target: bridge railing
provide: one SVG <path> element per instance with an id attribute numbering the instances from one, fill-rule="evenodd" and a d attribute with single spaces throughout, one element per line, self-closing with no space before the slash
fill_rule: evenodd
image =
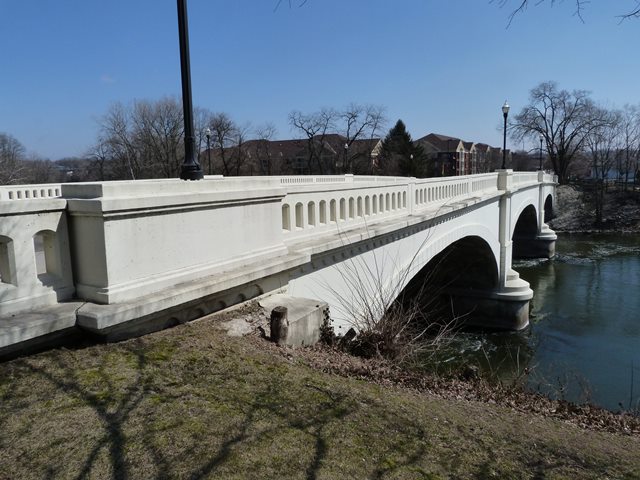
<path id="1" fill-rule="evenodd" d="M 328 182 L 319 190 L 316 181 L 309 179 L 305 185 L 300 182 L 289 182 L 287 192 L 282 202 L 282 230 L 286 239 L 291 239 L 319 235 L 324 232 L 350 228 L 365 224 L 372 225 L 393 216 L 437 209 L 448 203 L 453 203 L 466 197 L 476 197 L 498 192 L 498 172 L 478 175 L 421 179 L 402 177 L 359 176 L 355 177 L 349 175 L 344 182 L 340 176 L 336 183 Z"/>
<path id="2" fill-rule="evenodd" d="M 177 179 L 7 186 L 0 187 L 0 314 L 67 298 L 77 289 L 79 297 L 100 303 L 127 301 L 180 283 L 217 274 L 221 271 L 269 260 L 285 253 L 290 242 L 369 225 L 380 224 L 397 217 L 434 212 L 443 206 L 467 199 L 499 194 L 499 173 L 424 179 L 395 177 L 339 175 L 325 176 L 240 177 L 207 176 L 203 182 L 182 182 Z M 513 173 L 513 187 L 524 186 L 541 181 L 536 172 Z M 71 245 L 73 249 L 76 279 L 71 277 Z M 540 173 L 543 182 L 552 182 L 554 176 Z M 74 227 L 67 230 L 67 221 Z"/>
<path id="3" fill-rule="evenodd" d="M 364 180 L 356 177 L 357 181 L 344 183 L 326 184 L 320 190 L 315 184 L 305 187 L 297 185 L 289 187 L 281 205 L 281 227 L 286 240 L 302 236 L 315 235 L 328 231 L 336 232 L 336 228 L 343 229 L 376 222 L 395 215 L 405 215 L 409 213 L 409 204 L 408 187 L 411 179 L 403 178 L 368 177 Z"/>
<path id="4" fill-rule="evenodd" d="M 0 186 L 0 201 L 37 199 L 40 198 L 55 198 L 61 195 L 61 184 L 32 184 L 30 185 L 20 185 Z"/>
<path id="5" fill-rule="evenodd" d="M 531 184 L 539 183 L 539 172 L 514 172 L 513 177 L 513 186 L 521 186 Z"/>

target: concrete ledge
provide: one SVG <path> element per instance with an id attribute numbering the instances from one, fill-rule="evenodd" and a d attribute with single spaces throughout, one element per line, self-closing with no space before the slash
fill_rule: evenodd
<path id="1" fill-rule="evenodd" d="M 234 288 L 251 287 L 255 290 L 253 297 L 271 290 L 271 286 L 259 287 L 255 282 L 269 283 L 270 277 L 280 274 L 305 263 L 309 260 L 308 256 L 296 254 L 276 258 L 258 265 L 247 265 L 234 270 L 176 285 L 154 294 L 142 296 L 130 302 L 105 305 L 87 303 L 78 310 L 78 326 L 100 335 L 107 334 L 111 328 L 131 322 L 156 319 L 162 324 L 166 316 L 167 326 L 174 324 L 178 320 L 170 321 L 171 317 L 180 318 L 179 322 L 192 320 L 213 312 L 217 308 L 203 305 L 215 301 L 225 307 L 229 305 L 230 301 L 217 301 L 216 295 L 232 292 Z M 173 315 L 176 309 L 188 308 L 189 304 L 198 311 L 184 319 L 179 315 Z M 237 295 L 240 301 L 250 297 L 239 291 Z M 280 287 L 279 282 L 275 287 Z"/>
<path id="2" fill-rule="evenodd" d="M 115 283 L 107 287 L 97 287 L 76 282 L 77 297 L 98 303 L 115 305 L 136 302 L 138 298 L 149 295 L 150 299 L 155 296 L 166 297 L 168 292 L 171 297 L 174 291 L 182 291 L 184 285 L 211 282 L 211 278 L 215 277 L 217 281 L 223 282 L 230 277 L 247 275 L 251 276 L 253 269 L 268 268 L 275 260 L 287 264 L 287 249 L 283 246 L 275 246 L 261 251 L 253 251 L 243 257 L 233 258 L 225 262 L 211 263 L 202 263 L 194 266 L 121 283 Z"/>
<path id="3" fill-rule="evenodd" d="M 24 199 L 12 201 L 0 201 L 0 215 L 4 216 L 13 215 L 22 215 L 32 213 L 36 213 L 56 211 L 64 211 L 67 207 L 67 202 L 65 199 L 57 198 L 44 198 L 40 199 Z"/>
<path id="4" fill-rule="evenodd" d="M 76 323 L 76 312 L 83 304 L 79 302 L 68 302 L 33 310 L 25 311 L 11 315 L 0 317 L 0 358 L 5 357 L 14 350 L 24 350 L 26 343 L 31 341 L 31 345 L 35 345 L 32 341 L 37 340 L 40 344 L 49 343 L 51 334 L 75 329 Z"/>
<path id="5" fill-rule="evenodd" d="M 328 319 L 328 303 L 312 299 L 293 297 L 282 294 L 277 294 L 261 299 L 259 303 L 269 314 L 275 307 L 279 306 L 286 307 L 288 311 L 288 325 L 286 336 L 277 343 L 293 346 L 313 345 L 319 341 L 321 328 Z"/>

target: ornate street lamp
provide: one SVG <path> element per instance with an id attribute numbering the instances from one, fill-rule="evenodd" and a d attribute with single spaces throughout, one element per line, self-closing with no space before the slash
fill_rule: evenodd
<path id="1" fill-rule="evenodd" d="M 540 133 L 539 136 L 540 145 L 539 154 L 539 170 L 542 170 L 542 146 L 544 137 L 542 133 Z"/>
<path id="2" fill-rule="evenodd" d="M 210 175 L 212 174 L 211 165 L 211 157 L 210 144 L 211 132 L 210 128 L 206 127 L 205 134 L 207 142 L 207 150 L 208 170 L 208 174 Z"/>
<path id="3" fill-rule="evenodd" d="M 180 178 L 183 180 L 199 180 L 203 178 L 203 172 L 200 165 L 197 161 L 194 154 L 195 148 L 195 141 L 191 89 L 189 46 L 188 39 L 188 22 L 187 15 L 186 0 L 177 0 L 179 31 L 181 70 L 182 91 L 184 126 L 185 158 L 181 167 Z"/>
<path id="4" fill-rule="evenodd" d="M 502 170 L 506 169 L 506 140 L 507 120 L 508 114 L 510 107 L 505 99 L 505 102 L 503 106 L 502 105 L 502 110 L 504 119 L 503 142 L 503 149 Z"/>

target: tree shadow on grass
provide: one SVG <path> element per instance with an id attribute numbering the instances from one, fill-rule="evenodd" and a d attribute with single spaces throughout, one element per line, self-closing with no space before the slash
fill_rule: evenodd
<path id="1" fill-rule="evenodd" d="M 179 406 L 185 401 L 176 387 L 163 376 L 161 385 L 153 384 L 153 375 L 173 365 L 171 356 L 158 363 L 155 357 L 149 355 L 149 348 L 139 341 L 117 345 L 120 352 L 130 357 L 125 379 L 110 376 L 109 368 L 117 370 L 121 366 L 105 364 L 109 358 L 100 358 L 103 368 L 83 368 L 71 352 L 60 351 L 38 360 L 23 359 L 14 362 L 14 366 L 45 380 L 60 392 L 80 402 L 79 410 L 84 406 L 91 408 L 99 421 L 101 430 L 97 440 L 84 451 L 85 458 L 71 478 L 82 479 L 105 474 L 103 452 L 107 452 L 110 477 L 116 480 L 134 478 L 140 474 L 127 456 L 134 442 L 142 448 L 155 468 L 155 474 L 147 471 L 146 475 L 162 478 L 177 477 L 199 479 L 223 474 L 238 449 L 250 449 L 272 442 L 276 447 L 278 438 L 307 438 L 302 445 L 296 445 L 291 449 L 303 457 L 304 477 L 313 480 L 318 477 L 329 451 L 335 448 L 333 441 L 337 423 L 342 422 L 354 414 L 357 422 L 358 411 L 363 408 L 356 394 L 339 387 L 328 387 L 309 381 L 304 384 L 286 381 L 285 375 L 256 372 L 247 381 L 260 379 L 260 386 L 250 385 L 250 401 L 244 401 L 248 392 L 227 393 L 231 398 L 213 396 L 213 400 L 193 394 L 198 402 L 214 402 L 219 399 L 229 401 L 234 415 L 232 432 L 224 437 L 213 452 L 207 452 L 205 461 L 200 456 L 203 449 L 196 436 L 178 446 L 179 452 L 196 452 L 192 457 L 175 460 L 175 451 L 164 451 L 161 434 L 150 426 L 162 415 L 153 406 L 152 396 L 158 388 L 162 388 L 161 402 Z M 381 479 L 404 467 L 419 463 L 424 453 L 424 447 L 415 445 L 415 439 L 425 436 L 425 432 L 415 425 L 414 419 L 404 418 L 396 412 L 383 420 L 383 424 L 395 425 L 408 433 L 393 448 L 394 462 L 371 465 L 374 479 Z M 213 387 L 204 382 L 205 388 L 232 388 L 239 373 L 226 371 L 212 359 L 208 359 L 215 369 L 208 374 L 222 376 L 221 384 Z M 138 415 L 150 415 L 142 433 L 132 436 L 126 423 Z M 52 462 L 42 466 L 44 476 L 53 478 L 62 474 L 60 466 Z M 180 430 L 183 424 L 182 417 L 168 417 L 164 429 Z M 41 398 L 12 405 L 13 412 L 32 408 Z M 188 365 L 182 365 L 183 371 L 178 368 L 179 380 L 189 384 Z M 219 417 L 204 416 L 195 420 L 206 426 L 206 422 Z M 11 392 L 5 392 L 3 400 L 15 402 Z M 36 425 L 30 424 L 26 427 L 31 434 Z M 89 369 L 94 376 L 87 380 L 86 374 Z"/>
<path id="2" fill-rule="evenodd" d="M 36 367 L 27 360 L 23 360 L 19 363 L 33 373 L 42 377 L 60 390 L 75 397 L 94 410 L 103 425 L 104 437 L 92 448 L 76 478 L 81 479 L 90 477 L 95 462 L 100 452 L 104 447 L 108 448 L 114 479 L 125 479 L 130 477 L 124 453 L 126 440 L 123 430 L 123 425 L 145 396 L 145 380 L 143 373 L 146 364 L 146 360 L 142 349 L 133 347 L 136 341 L 127 351 L 135 355 L 136 359 L 136 376 L 133 381 L 133 385 L 128 388 L 126 394 L 121 395 L 121 389 L 117 388 L 103 370 L 99 370 L 101 393 L 95 393 L 85 388 L 77 375 L 78 370 L 76 366 L 68 364 L 60 353 L 49 357 L 57 369 Z"/>
<path id="3" fill-rule="evenodd" d="M 214 473 L 216 469 L 224 464 L 231 454 L 233 449 L 244 442 L 251 443 L 258 442 L 263 438 L 270 438 L 277 434 L 292 429 L 302 432 L 313 439 L 313 452 L 311 461 L 306 471 L 306 478 L 315 479 L 327 449 L 324 431 L 331 422 L 338 421 L 353 411 L 355 403 L 349 400 L 347 395 L 334 393 L 327 389 L 309 384 L 305 386 L 324 394 L 327 399 L 317 404 L 315 414 L 310 415 L 308 410 L 301 412 L 287 404 L 288 398 L 282 395 L 283 389 L 287 387 L 277 378 L 273 378 L 266 383 L 264 390 L 256 395 L 255 400 L 249 404 L 237 433 L 223 442 L 213 458 L 188 477 L 193 480 L 205 478 Z M 264 429 L 257 433 L 250 431 L 254 425 L 258 414 L 262 416 L 268 414 L 278 419 L 280 426 Z"/>

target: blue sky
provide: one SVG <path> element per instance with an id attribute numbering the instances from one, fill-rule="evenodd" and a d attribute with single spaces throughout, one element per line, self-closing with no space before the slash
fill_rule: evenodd
<path id="1" fill-rule="evenodd" d="M 632 8 L 635 0 L 594 0 L 584 9 L 584 23 L 574 16 L 574 0 L 531 7 L 507 26 L 511 3 L 502 9 L 488 0 L 309 0 L 300 8 L 285 1 L 275 12 L 276 0 L 188 0 L 194 105 L 227 113 L 240 124 L 274 122 L 280 139 L 293 136 L 286 119 L 294 108 L 308 113 L 323 107 L 340 108 L 351 102 L 385 105 L 390 126 L 401 117 L 415 139 L 433 131 L 500 146 L 501 105 L 506 98 L 516 112 L 526 103 L 529 90 L 541 81 L 556 80 L 562 88 L 591 90 L 593 98 L 611 106 L 640 103 L 640 62 L 636 53 L 640 40 L 640 19 L 620 23 L 616 15 Z M 112 103 L 181 95 L 176 5 L 175 0 L 0 0 L 0 130 L 16 137 L 32 153 L 51 159 L 84 154 L 95 140 L 98 120 Z"/>

